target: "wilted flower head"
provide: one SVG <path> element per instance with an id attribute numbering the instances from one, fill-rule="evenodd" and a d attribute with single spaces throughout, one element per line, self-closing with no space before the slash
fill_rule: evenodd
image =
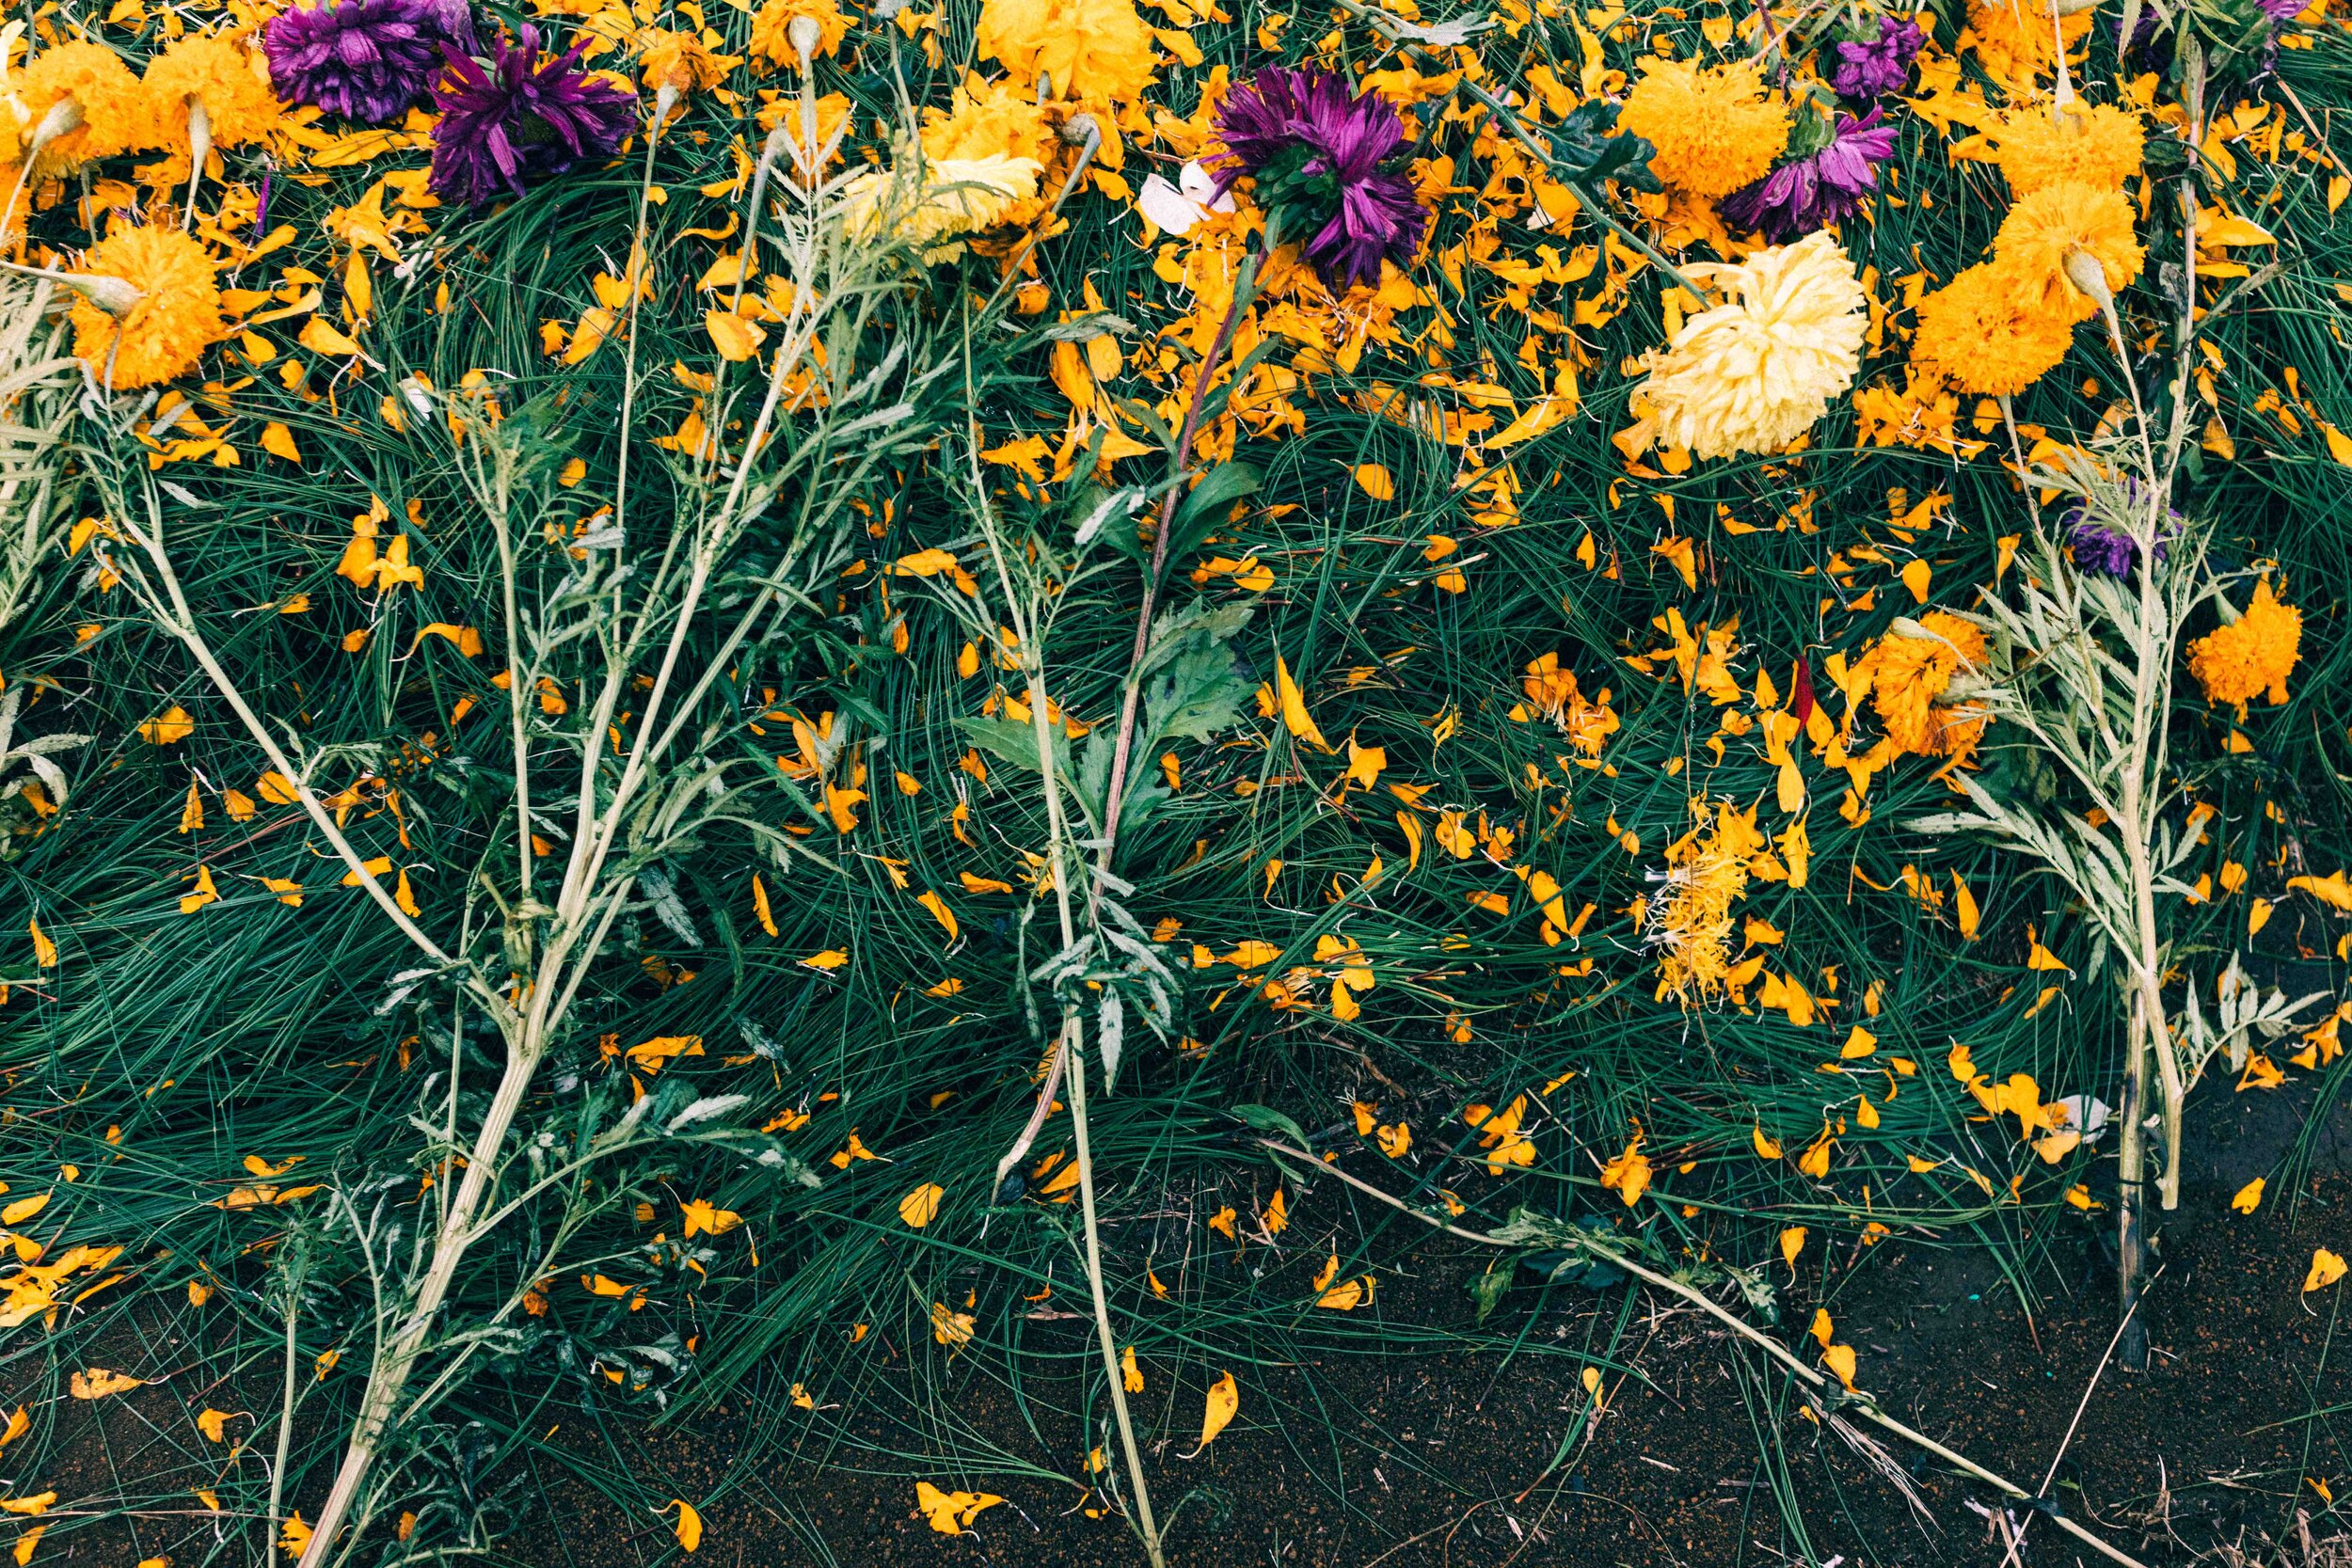
<path id="1" fill-rule="evenodd" d="M 2137 565 L 2137 546 L 2129 533 L 2102 523 L 2084 519 L 2076 521 L 2068 531 L 2068 542 L 2077 567 L 2085 571 L 2119 578 L 2128 576 Z M 2161 539 L 2156 545 L 2156 558 L 2161 559 L 2168 546 Z"/>
<path id="2" fill-rule="evenodd" d="M 1665 887 L 1646 904 L 1644 941 L 1660 949 L 1658 1001 L 1672 993 L 1687 1004 L 1718 996 L 1736 979 L 1732 976 L 1734 905 L 1749 884 L 1751 862 L 1770 846 L 1756 826 L 1754 807 L 1742 814 L 1727 801 L 1717 802 L 1713 824 L 1706 823 L 1705 801 L 1693 801 L 1702 824 L 1666 851 L 1667 871 L 1651 875 Z"/>
<path id="3" fill-rule="evenodd" d="M 850 181 L 843 189 L 845 231 L 855 239 L 872 240 L 885 236 L 924 245 L 926 261 L 946 259 L 957 236 L 990 229 L 1008 221 L 1017 207 L 1036 197 L 1041 166 L 1033 159 L 996 154 L 975 159 L 921 159 L 918 168 L 908 158 L 888 170 L 872 170 Z"/>
<path id="4" fill-rule="evenodd" d="M 1781 166 L 1770 174 L 1724 198 L 1718 210 L 1725 221 L 1744 229 L 1761 229 L 1773 243 L 1783 243 L 1850 216 L 1860 208 L 1863 196 L 1877 189 L 1875 164 L 1892 157 L 1897 138 L 1896 127 L 1880 123 L 1883 110 L 1874 106 L 1867 117 L 1841 116 L 1830 141 L 1817 151 Z"/>
<path id="5" fill-rule="evenodd" d="M 634 98 L 611 82 L 578 70 L 580 45 L 560 55 L 541 55 L 536 29 L 526 24 L 513 43 L 503 37 L 494 40 L 494 55 L 485 63 L 445 48 L 449 69 L 435 89 L 440 117 L 436 128 L 429 188 L 440 198 L 478 205 L 503 195 L 522 195 L 528 179 L 563 171 L 582 159 L 611 155 L 636 125 Z"/>
<path id="6" fill-rule="evenodd" d="M 316 6 L 281 11 L 265 26 L 262 41 L 275 88 L 290 101 L 313 104 L 345 119 L 369 123 L 386 122 L 430 95 L 433 78 L 443 62 L 443 43 L 469 52 L 474 42 L 470 17 L 464 0 L 324 0 Z"/>
<path id="7" fill-rule="evenodd" d="M 1973 623 L 1947 611 L 1933 610 L 1909 624 L 1911 630 L 1890 630 L 1855 664 L 1855 672 L 1869 680 L 1875 713 L 1889 739 L 1907 754 L 1952 755 L 1972 745 L 1987 721 L 1987 710 L 1972 705 L 1939 703 L 1962 670 L 1984 665 L 1989 650 L 1984 633 Z"/>
<path id="8" fill-rule="evenodd" d="M 1879 19 L 1878 36 L 1871 40 L 1839 42 L 1836 47 L 1837 60 L 1832 77 L 1832 86 L 1841 97 L 1867 99 L 1902 91 L 1908 85 L 1914 60 L 1924 40 L 1924 33 L 1915 22 L 1884 15 Z"/>
<path id="9" fill-rule="evenodd" d="M 1780 451 L 1807 431 L 1853 380 L 1867 323 L 1867 300 L 1849 257 L 1826 234 L 1815 233 L 1794 245 L 1759 251 L 1741 263 L 1709 263 L 1691 269 L 1728 300 L 1690 318 L 1665 349 L 1645 356 L 1648 376 L 1636 390 L 1636 409 L 1655 421 L 1657 435 L 1705 458 Z"/>
<path id="10" fill-rule="evenodd" d="M 1377 281 L 1383 260 L 1406 261 L 1418 246 L 1427 217 L 1407 176 L 1381 166 L 1403 144 L 1403 124 L 1394 107 L 1375 90 L 1354 94 L 1343 79 L 1326 72 L 1271 66 L 1231 92 L 1217 113 L 1216 129 L 1225 152 L 1215 189 L 1220 197 L 1244 176 L 1254 178 L 1256 201 L 1267 213 L 1283 214 L 1293 231 L 1307 229 L 1306 257 L 1327 284 L 1336 289 Z"/>

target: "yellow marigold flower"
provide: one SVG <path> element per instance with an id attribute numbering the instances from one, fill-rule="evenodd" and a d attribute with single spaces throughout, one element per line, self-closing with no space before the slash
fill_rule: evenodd
<path id="1" fill-rule="evenodd" d="M 1761 250 L 1740 263 L 1701 263 L 1688 270 L 1729 299 L 1687 320 L 1664 351 L 1644 356 L 1648 377 L 1636 391 L 1636 411 L 1655 420 L 1659 435 L 1705 457 L 1781 451 L 1808 429 L 1853 381 L 1867 324 L 1867 300 L 1849 258 L 1825 233 L 1817 232 L 1793 245 Z"/>
<path id="2" fill-rule="evenodd" d="M 71 99 L 78 111 L 79 125 L 48 142 L 39 161 L 37 174 L 68 172 L 85 164 L 146 145 L 151 127 L 138 80 L 111 50 L 85 40 L 73 40 L 50 47 L 33 57 L 15 78 L 12 90 L 30 117 L 24 135 L 29 141 L 61 103 Z"/>
<path id="3" fill-rule="evenodd" d="M 717 54 L 695 33 L 648 26 L 637 35 L 641 81 L 647 91 L 658 92 L 664 87 L 672 88 L 682 97 L 721 85 L 729 70 L 741 62 L 739 57 Z"/>
<path id="4" fill-rule="evenodd" d="M 1643 61 L 1643 75 L 1626 98 L 1617 125 L 1651 142 L 1658 150 L 1649 166 L 1664 182 L 1708 199 L 1719 198 L 1766 174 L 1787 145 L 1790 120 L 1784 100 L 1764 88 L 1758 64 L 1743 60 L 1702 70 L 1691 61 L 1651 60 Z"/>
<path id="5" fill-rule="evenodd" d="M 1035 96 L 1009 80 L 988 83 L 974 74 L 956 89 L 947 109 L 926 109 L 921 138 L 926 156 L 935 161 L 977 159 L 996 155 L 1031 159 L 1044 166 L 1055 152 L 1055 139 L 1049 109 L 1036 101 Z"/>
<path id="6" fill-rule="evenodd" d="M 976 42 L 978 55 L 997 59 L 1027 84 L 1049 79 L 1051 96 L 1113 102 L 1136 100 L 1151 82 L 1158 57 L 1154 38 L 1129 0 L 985 0 L 977 26 Z"/>
<path id="7" fill-rule="evenodd" d="M 903 161 L 886 171 L 875 170 L 856 177 L 845 188 L 845 229 L 851 237 L 872 241 L 887 230 L 890 237 L 925 245 L 927 261 L 944 260 L 954 248 L 937 243 L 1001 225 L 1016 206 L 1035 197 L 1041 167 L 1034 160 L 997 155 L 969 160 L 924 160 L 912 171 Z"/>
<path id="8" fill-rule="evenodd" d="M 768 0 L 755 15 L 749 48 L 753 56 L 779 65 L 797 65 L 799 56 L 789 39 L 790 23 L 804 16 L 815 20 L 818 25 L 818 39 L 811 58 L 835 55 L 847 33 L 850 23 L 834 0 Z"/>
<path id="9" fill-rule="evenodd" d="M 2050 8 L 2021 4 L 2016 0 L 1972 0 L 1963 47 L 1972 45 L 1978 61 L 1994 80 L 2015 89 L 2029 89 L 2040 73 L 2055 70 L 2056 51 Z M 2087 8 L 2060 20 L 2058 31 L 2071 55 L 2091 28 L 2092 13 Z"/>
<path id="10" fill-rule="evenodd" d="M 1911 362 L 1962 390 L 1997 397 L 2020 393 L 2061 361 L 2072 342 L 2072 323 L 2063 317 L 2019 309 L 2018 287 L 2010 273 L 1991 262 L 1965 269 L 1946 287 L 1924 297 L 1917 307 L 1917 324 L 1911 350 Z"/>
<path id="11" fill-rule="evenodd" d="M 2046 187 L 2015 202 L 1994 241 L 1995 263 L 2009 277 L 2020 309 L 2075 322 L 2096 315 L 2099 306 L 2067 273 L 2069 258 L 2082 252 L 2097 262 L 2110 293 L 2126 287 L 2140 272 L 2145 252 L 2134 235 L 2132 206 L 2120 191 L 2070 182 Z"/>
<path id="12" fill-rule="evenodd" d="M 72 309 L 76 353 L 101 380 L 118 388 L 141 388 L 176 377 L 195 369 L 205 348 L 228 334 L 213 261 L 199 241 L 175 230 L 143 227 L 121 230 L 87 250 L 79 274 L 123 281 L 138 295 L 119 317 L 79 294 Z"/>
<path id="13" fill-rule="evenodd" d="M 2022 198 L 2055 185 L 2070 182 L 2120 191 L 2126 181 L 2143 173 L 2144 127 L 2138 114 L 2112 105 L 2077 104 L 2054 111 L 2034 105 L 2009 113 L 1991 135 L 1996 146 L 1994 157 L 2014 196 Z"/>
<path id="14" fill-rule="evenodd" d="M 260 139 L 277 127 L 284 109 L 271 88 L 265 57 L 223 36 L 190 34 L 151 59 L 142 81 L 153 122 L 145 143 L 185 152 L 190 146 L 189 119 L 195 104 L 202 104 L 213 147 L 238 147 Z"/>
<path id="15" fill-rule="evenodd" d="M 2265 692 L 2273 705 L 2287 701 L 2286 678 L 2299 657 L 2301 618 L 2298 609 L 2278 603 L 2266 577 L 2257 586 L 2250 602 L 2237 619 L 2193 641 L 2188 650 L 2189 667 L 2201 683 L 2210 703 L 2233 705 L 2241 714 L 2253 697 Z"/>
<path id="16" fill-rule="evenodd" d="M 1981 666 L 1988 651 L 1984 634 L 1972 622 L 1940 610 L 1918 617 L 1917 626 L 1930 636 L 1916 637 L 1888 632 L 1856 665 L 1870 679 L 1874 711 L 1889 739 L 1907 754 L 1950 755 L 1971 746 L 1989 718 L 1982 710 L 1961 705 L 1936 705 L 1962 666 Z"/>
<path id="17" fill-rule="evenodd" d="M 1732 966 L 1733 907 L 1749 883 L 1751 860 L 1768 847 L 1765 837 L 1756 827 L 1754 810 L 1740 814 L 1728 802 L 1719 802 L 1711 831 L 1705 824 L 1705 802 L 1692 802 L 1703 823 L 1667 850 L 1663 891 L 1648 902 L 1644 939 L 1661 949 L 1659 1000 L 1670 994 L 1687 1001 L 1719 995 L 1727 986 Z"/>

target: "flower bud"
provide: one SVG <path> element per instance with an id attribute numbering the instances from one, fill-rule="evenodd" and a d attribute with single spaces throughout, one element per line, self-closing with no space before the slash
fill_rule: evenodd
<path id="1" fill-rule="evenodd" d="M 1083 113 L 1073 117 L 1066 123 L 1057 128 L 1057 135 L 1065 144 L 1075 147 L 1099 145 L 1102 134 L 1098 123 L 1092 115 Z"/>
<path id="2" fill-rule="evenodd" d="M 799 57 L 803 67 L 806 69 L 818 47 L 821 38 L 821 25 L 816 17 L 805 15 L 794 17 L 787 25 L 787 40 Z"/>
<path id="3" fill-rule="evenodd" d="M 103 275 L 75 275 L 69 278 L 69 282 L 96 307 L 119 320 L 127 316 L 145 296 L 142 292 L 124 279 Z"/>
<path id="4" fill-rule="evenodd" d="M 36 156 L 50 144 L 58 138 L 81 128 L 85 123 L 85 117 L 78 100 L 69 94 L 54 103 L 35 128 L 27 144 L 27 158 Z"/>
<path id="5" fill-rule="evenodd" d="M 2068 249 L 2063 263 L 2064 274 L 2076 290 L 2094 301 L 2104 310 L 2112 310 L 2113 299 L 2101 261 L 2080 245 Z"/>

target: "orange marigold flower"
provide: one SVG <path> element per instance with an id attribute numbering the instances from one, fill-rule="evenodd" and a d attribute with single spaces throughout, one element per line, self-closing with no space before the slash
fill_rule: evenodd
<path id="1" fill-rule="evenodd" d="M 195 369 L 204 350 L 228 333 L 213 261 L 199 241 L 175 230 L 146 227 L 122 230 L 88 249 L 78 274 L 109 280 L 97 291 L 112 309 L 78 295 L 72 309 L 76 352 L 100 380 L 117 388 L 141 388 L 176 377 Z M 115 299 L 116 280 L 128 285 L 135 296 Z"/>
<path id="2" fill-rule="evenodd" d="M 2144 126 L 2137 113 L 2112 105 L 2076 104 L 2054 111 L 2038 105 L 2023 107 L 2005 116 L 1990 135 L 1996 147 L 1994 156 L 2014 196 L 2021 198 L 2062 183 L 2078 183 L 2104 189 L 2122 189 L 2125 182 L 2143 173 Z"/>
<path id="3" fill-rule="evenodd" d="M 637 37 L 641 80 L 647 91 L 658 92 L 666 86 L 682 97 L 721 85 L 731 67 L 740 63 L 739 57 L 716 54 L 695 33 L 647 26 Z"/>
<path id="4" fill-rule="evenodd" d="M 1642 75 L 1626 99 L 1618 119 L 1619 128 L 1647 139 L 1657 150 L 1649 166 L 1663 182 L 1710 200 L 1726 195 L 1769 172 L 1788 141 L 1789 116 L 1784 100 L 1763 87 L 1760 68 L 1755 61 L 1738 61 L 1702 70 L 1692 62 L 1653 59 L 1643 62 Z"/>
<path id="5" fill-rule="evenodd" d="M 779 65 L 797 64 L 799 56 L 789 39 L 790 23 L 803 16 L 817 21 L 819 35 L 811 58 L 835 55 L 846 35 L 850 24 L 834 0 L 769 0 L 755 15 L 749 48 L 755 57 Z"/>
<path id="6" fill-rule="evenodd" d="M 72 40 L 41 51 L 26 63 L 13 83 L 13 91 L 30 116 L 26 138 L 37 136 L 53 111 L 71 99 L 73 108 L 63 111 L 75 126 L 46 142 L 37 172 L 48 174 L 71 171 L 84 164 L 147 145 L 151 128 L 138 80 L 112 51 L 83 40 Z"/>
<path id="7" fill-rule="evenodd" d="M 2013 88 L 2031 88 L 2039 73 L 2055 69 L 2056 48 L 2049 9 L 2012 5 L 2010 0 L 1971 0 L 1963 46 L 1972 44 L 1978 62 L 1996 82 Z M 2094 19 L 2088 8 L 2062 18 L 2057 29 L 2071 55 L 2089 32 Z"/>
<path id="8" fill-rule="evenodd" d="M 980 55 L 995 58 L 1027 83 L 1049 79 L 1052 96 L 1094 101 L 1133 101 L 1151 83 L 1157 59 L 1157 44 L 1130 0 L 984 0 L 976 32 L 976 46 Z"/>
<path id="9" fill-rule="evenodd" d="M 1905 752 L 1919 755 L 1951 755 L 1972 745 L 1988 719 L 1983 710 L 1964 705 L 1937 705 L 1962 666 L 1981 666 L 1989 652 L 1984 633 L 1971 622 L 1939 610 L 1921 616 L 1916 623 L 1928 637 L 1888 632 L 1857 664 L 1870 678 L 1875 713 L 1890 740 Z"/>
<path id="10" fill-rule="evenodd" d="M 213 147 L 236 147 L 261 139 L 278 126 L 284 108 L 272 90 L 265 58 L 224 36 L 190 34 L 151 59 L 142 81 L 152 120 L 143 143 L 185 152 L 190 145 L 189 116 L 199 103 L 204 111 Z"/>
<path id="11" fill-rule="evenodd" d="M 2287 701 L 2286 678 L 2299 657 L 2301 617 L 2297 608 L 2278 603 L 2266 577 L 2257 586 L 2251 600 L 2240 616 L 2190 644 L 2187 662 L 2212 703 L 2235 705 L 2241 715 L 2253 697 L 2265 693 L 2274 705 Z"/>
<path id="12" fill-rule="evenodd" d="M 2013 276 L 1995 263 L 1984 263 L 1964 270 L 1946 287 L 1924 297 L 1917 306 L 1917 325 L 1911 351 L 1912 363 L 1963 390 L 1996 397 L 2020 393 L 2062 361 L 2072 341 L 2072 324 L 2064 318 L 2021 309 L 2016 296 L 2021 292 Z"/>
<path id="13" fill-rule="evenodd" d="M 2132 207 L 2121 191 L 2071 182 L 2049 186 L 2018 199 L 2007 215 L 1994 240 L 1995 264 L 2009 277 L 2019 309 L 2073 321 L 2089 320 L 2099 307 L 2068 272 L 2069 262 L 2083 254 L 2097 263 L 2110 294 L 2127 286 L 2140 272 L 2145 252 L 2134 234 Z"/>

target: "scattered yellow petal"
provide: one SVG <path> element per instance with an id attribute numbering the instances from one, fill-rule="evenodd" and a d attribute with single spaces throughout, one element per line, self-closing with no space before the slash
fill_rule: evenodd
<path id="1" fill-rule="evenodd" d="M 991 1493 L 944 1492 L 928 1481 L 918 1481 L 916 1489 L 918 1508 L 927 1518 L 932 1530 L 955 1536 L 971 1525 L 981 1511 L 1003 1502 L 1002 1497 Z"/>
<path id="2" fill-rule="evenodd" d="M 899 1201 L 898 1208 L 900 1218 L 910 1228 L 924 1228 L 937 1216 L 945 1190 L 937 1183 L 926 1183 L 908 1192 Z"/>
<path id="3" fill-rule="evenodd" d="M 1199 1445 L 1204 1447 L 1221 1433 L 1239 1411 L 1239 1394 L 1237 1385 L 1231 1371 L 1225 1371 L 1207 1390 Z"/>
<path id="4" fill-rule="evenodd" d="M 142 739 L 152 745 L 170 745 L 184 740 L 194 732 L 193 720 L 183 707 L 175 705 L 160 715 L 143 721 L 137 728 Z"/>
<path id="5" fill-rule="evenodd" d="M 145 1380 L 103 1369 L 90 1369 L 72 1374 L 69 1385 L 70 1392 L 74 1399 L 96 1400 L 144 1386 Z"/>
<path id="6" fill-rule="evenodd" d="M 2323 1247 L 2315 1250 L 2302 1290 L 2306 1293 L 2321 1289 L 2342 1278 L 2346 1271 L 2346 1263 L 2344 1258 Z"/>

